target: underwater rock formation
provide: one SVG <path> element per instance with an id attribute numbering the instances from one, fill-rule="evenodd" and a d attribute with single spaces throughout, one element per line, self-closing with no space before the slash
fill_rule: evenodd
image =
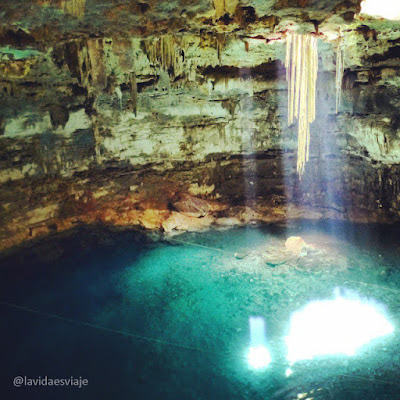
<path id="1" fill-rule="evenodd" d="M 307 247 L 307 243 L 305 242 L 303 238 L 295 236 L 291 236 L 293 237 L 290 237 L 286 240 L 285 245 L 286 249 L 294 253 L 300 253 L 303 248 Z"/>

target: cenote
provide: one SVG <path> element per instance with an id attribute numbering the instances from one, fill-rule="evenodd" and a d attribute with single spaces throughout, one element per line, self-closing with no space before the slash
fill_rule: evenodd
<path id="1" fill-rule="evenodd" d="M 2 361 L 7 367 L 3 375 L 7 398 L 54 398 L 52 387 L 32 387 L 14 388 L 9 384 L 15 376 L 82 377 L 90 382 L 85 388 L 58 387 L 57 398 L 228 399 L 395 399 L 399 389 L 398 377 L 399 359 L 398 315 L 400 282 L 399 251 L 396 240 L 400 228 L 342 223 L 319 223 L 303 222 L 286 227 L 272 226 L 213 230 L 203 233 L 187 233 L 167 240 L 149 239 L 138 233 L 112 231 L 103 227 L 77 229 L 74 233 L 41 241 L 4 257 L 1 282 L 1 325 Z M 300 256 L 289 257 L 284 245 L 288 235 L 301 235 L 311 247 Z M 349 304 L 336 316 L 328 302 L 339 298 L 371 306 L 365 318 Z M 319 301 L 323 312 L 305 320 L 307 325 L 291 324 L 291 317 Z M 263 344 L 270 354 L 270 360 L 261 352 L 261 365 L 249 358 L 249 349 Z M 365 331 L 372 329 L 372 336 L 363 343 L 365 335 L 352 332 L 360 323 Z M 297 343 L 289 349 L 300 356 L 294 360 L 288 358 L 288 334 Z M 356 347 L 351 355 L 342 350 L 338 339 L 344 346 L 355 339 Z M 308 357 L 307 352 L 319 338 L 319 352 Z M 378 323 L 385 329 L 376 331 L 375 313 L 382 316 Z M 337 349 L 329 354 L 333 341 Z M 329 333 L 333 328 L 336 332 L 334 338 Z M 315 338 L 315 333 L 328 336 Z"/>
<path id="2" fill-rule="evenodd" d="M 400 399 L 399 307 L 400 303 L 400 1 L 387 0 L 1 0 L 0 11 L 0 399 L 67 400 L 391 400 Z"/>

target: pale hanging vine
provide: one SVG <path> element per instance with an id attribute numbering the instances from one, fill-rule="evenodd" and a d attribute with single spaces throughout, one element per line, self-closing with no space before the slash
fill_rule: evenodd
<path id="1" fill-rule="evenodd" d="M 300 179 L 304 173 L 306 163 L 309 159 L 310 131 L 310 125 L 315 119 L 316 89 L 316 85 L 318 69 L 318 46 L 316 37 L 309 34 L 294 34 L 290 33 L 287 35 L 286 52 L 286 59 L 285 63 L 288 86 L 288 121 L 290 126 L 298 119 L 298 148 L 297 169 Z"/>

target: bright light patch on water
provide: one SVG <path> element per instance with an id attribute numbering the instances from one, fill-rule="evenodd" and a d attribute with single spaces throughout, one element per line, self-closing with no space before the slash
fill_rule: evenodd
<path id="1" fill-rule="evenodd" d="M 394 331 L 394 327 L 388 320 L 383 306 L 368 299 L 363 299 L 353 292 L 346 292 L 342 297 L 337 290 L 335 300 L 314 301 L 308 304 L 302 309 L 292 315 L 289 334 L 285 339 L 287 347 L 287 359 L 291 365 L 297 361 L 311 359 L 317 356 L 341 354 L 352 356 L 356 353 L 358 349 L 367 344 L 374 339 L 388 335 Z"/>
<path id="2" fill-rule="evenodd" d="M 291 376 L 293 372 L 291 368 L 288 368 L 287 370 L 286 368 L 285 375 L 287 377 Z"/>
<path id="3" fill-rule="evenodd" d="M 396 0 L 364 0 L 361 5 L 361 14 L 367 14 L 371 16 L 379 17 L 388 19 L 392 20 L 396 20 L 400 19 L 400 1 Z"/>
<path id="4" fill-rule="evenodd" d="M 263 317 L 249 317 L 250 337 L 250 348 L 248 354 L 248 362 L 250 367 L 254 369 L 260 369 L 268 367 L 271 361 L 271 356 L 269 351 L 266 345 L 266 328 L 265 321 Z"/>
<path id="5" fill-rule="evenodd" d="M 268 367 L 271 361 L 271 358 L 269 350 L 264 346 L 259 346 L 255 347 L 251 347 L 248 354 L 248 362 L 250 367 L 254 369 L 259 369 Z"/>

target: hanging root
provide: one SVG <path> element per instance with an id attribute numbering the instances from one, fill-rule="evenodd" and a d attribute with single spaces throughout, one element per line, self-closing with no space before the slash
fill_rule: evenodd
<path id="1" fill-rule="evenodd" d="M 344 52 L 342 44 L 342 40 L 340 37 L 337 50 L 336 65 L 336 114 L 338 114 L 340 105 L 341 104 L 342 90 L 342 85 L 344 73 Z"/>
<path id="2" fill-rule="evenodd" d="M 316 88 L 316 84 L 318 69 L 318 55 L 317 40 L 313 35 L 288 34 L 286 48 L 286 75 L 288 83 L 288 121 L 290 126 L 298 119 L 298 147 L 297 170 L 300 180 L 304 172 L 305 165 L 309 158 L 310 132 L 310 125 L 315 119 Z"/>

